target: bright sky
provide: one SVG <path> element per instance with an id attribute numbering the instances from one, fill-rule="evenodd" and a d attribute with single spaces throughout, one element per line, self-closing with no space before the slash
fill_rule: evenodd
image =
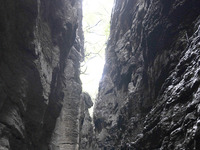
<path id="1" fill-rule="evenodd" d="M 83 0 L 83 27 L 85 39 L 85 52 L 86 56 L 89 54 L 91 54 L 87 57 L 86 57 L 85 62 L 81 64 L 83 67 L 81 68 L 82 72 L 86 72 L 83 74 L 81 74 L 81 78 L 83 86 L 83 91 L 85 91 L 89 93 L 93 101 L 95 100 L 98 89 L 99 82 L 101 78 L 105 61 L 104 59 L 105 51 L 105 44 L 109 35 L 110 21 L 111 12 L 113 4 L 113 0 Z"/>

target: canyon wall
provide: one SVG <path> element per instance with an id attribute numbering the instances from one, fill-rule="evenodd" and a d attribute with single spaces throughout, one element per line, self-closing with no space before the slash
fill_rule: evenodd
<path id="1" fill-rule="evenodd" d="M 0 122 L 0 150 L 7 150 L 126 150 L 163 150 L 200 149 L 199 139 L 200 135 L 200 29 L 200 0 L 115 0 L 111 21 L 111 33 L 107 44 L 106 55 L 106 61 L 97 99 L 95 103 L 93 120 L 94 128 L 88 110 L 93 104 L 89 95 L 82 92 L 80 77 L 80 63 L 84 55 L 84 40 L 82 28 L 82 0 L 61 0 L 57 1 L 49 0 L 1 0 L 0 5 Z"/>
<path id="2" fill-rule="evenodd" d="M 61 0 L 57 1 L 47 0 L 1 0 L 0 5 L 0 95 L 0 149 L 4 150 L 71 150 L 78 149 L 79 145 L 79 105 L 82 90 L 81 86 L 81 82 L 79 78 L 80 71 L 79 71 L 81 56 L 83 52 L 82 14 L 82 0 Z"/>
<path id="3" fill-rule="evenodd" d="M 95 104 L 94 113 L 95 136 L 93 149 L 110 150 L 126 149 L 135 150 L 169 150 L 192 149 L 200 149 L 199 139 L 200 135 L 200 121 L 199 117 L 200 109 L 200 17 L 200 0 L 115 0 L 111 21 L 111 30 L 106 51 L 106 61 L 103 76 L 99 86 L 99 93 Z"/>

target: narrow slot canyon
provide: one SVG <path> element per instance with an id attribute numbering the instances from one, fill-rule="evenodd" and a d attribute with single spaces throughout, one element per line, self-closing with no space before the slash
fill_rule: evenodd
<path id="1" fill-rule="evenodd" d="M 194 0 L 60 0 L 1 0 L 0 5 L 0 150 L 200 150 L 200 0 Z"/>
<path id="2" fill-rule="evenodd" d="M 81 63 L 81 72 L 80 76 L 82 83 L 82 91 L 89 94 L 91 98 L 94 103 L 98 92 L 98 86 L 102 76 L 104 64 L 105 62 L 105 51 L 106 43 L 108 39 L 109 36 L 110 22 L 112 7 L 114 2 L 113 0 L 84 0 L 83 3 L 83 20 L 84 42 L 84 59 Z M 90 110 L 91 117 L 92 116 L 93 110 L 93 106 Z"/>

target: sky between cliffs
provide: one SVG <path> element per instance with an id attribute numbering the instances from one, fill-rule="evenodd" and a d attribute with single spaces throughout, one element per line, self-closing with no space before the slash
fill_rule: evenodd
<path id="1" fill-rule="evenodd" d="M 83 86 L 83 91 L 88 92 L 91 96 L 91 97 L 94 102 L 97 92 L 98 92 L 98 88 L 99 82 L 101 78 L 105 61 L 105 52 L 106 42 L 108 38 L 109 34 L 110 24 L 110 20 L 113 3 L 114 0 L 83 0 L 83 27 L 85 39 L 85 56 L 86 54 L 85 60 L 86 61 L 81 64 L 81 73 L 82 71 L 81 78 Z"/>

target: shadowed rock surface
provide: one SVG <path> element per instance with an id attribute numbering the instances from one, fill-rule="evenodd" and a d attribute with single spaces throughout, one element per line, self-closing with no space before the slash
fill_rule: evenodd
<path id="1" fill-rule="evenodd" d="M 83 49 L 83 38 L 81 26 L 82 16 L 82 12 L 81 0 L 61 0 L 57 1 L 45 0 L 28 0 L 24 1 L 20 0 L 1 0 L 0 5 L 0 95 L 0 150 L 71 150 L 78 149 L 79 141 L 79 123 L 78 119 L 79 113 L 79 104 L 81 92 L 81 83 L 79 77 L 79 63 Z"/>
<path id="2" fill-rule="evenodd" d="M 196 0 L 120 0 L 115 2 L 111 22 L 111 32 L 106 51 L 106 61 L 102 80 L 100 84 L 98 97 L 95 106 L 94 113 L 95 135 L 95 145 L 94 149 L 111 150 L 126 149 L 135 150 L 169 150 L 192 149 L 200 149 L 199 140 L 200 133 L 199 130 L 199 108 L 200 98 L 199 94 L 200 76 L 199 72 L 200 68 L 200 1 Z"/>
<path id="3" fill-rule="evenodd" d="M 92 118 L 90 116 L 88 109 L 92 107 L 93 105 L 93 103 L 89 94 L 84 92 L 81 96 L 80 107 L 79 114 L 80 114 L 79 118 L 80 126 L 80 144 L 80 149 L 83 150 L 94 150 L 92 149 L 93 135 L 93 129 Z"/>
<path id="4" fill-rule="evenodd" d="M 82 0 L 0 0 L 0 7 L 0 136 L 0 150 L 159 150 L 200 150 L 200 38 L 200 0 L 115 0 L 111 21 L 111 32 L 106 51 L 106 62 L 97 100 L 95 104 L 93 120 L 90 116 L 88 109 L 92 107 L 93 103 L 88 93 L 82 93 L 80 74 L 80 62 L 84 55 L 84 40 L 82 28 Z"/>

